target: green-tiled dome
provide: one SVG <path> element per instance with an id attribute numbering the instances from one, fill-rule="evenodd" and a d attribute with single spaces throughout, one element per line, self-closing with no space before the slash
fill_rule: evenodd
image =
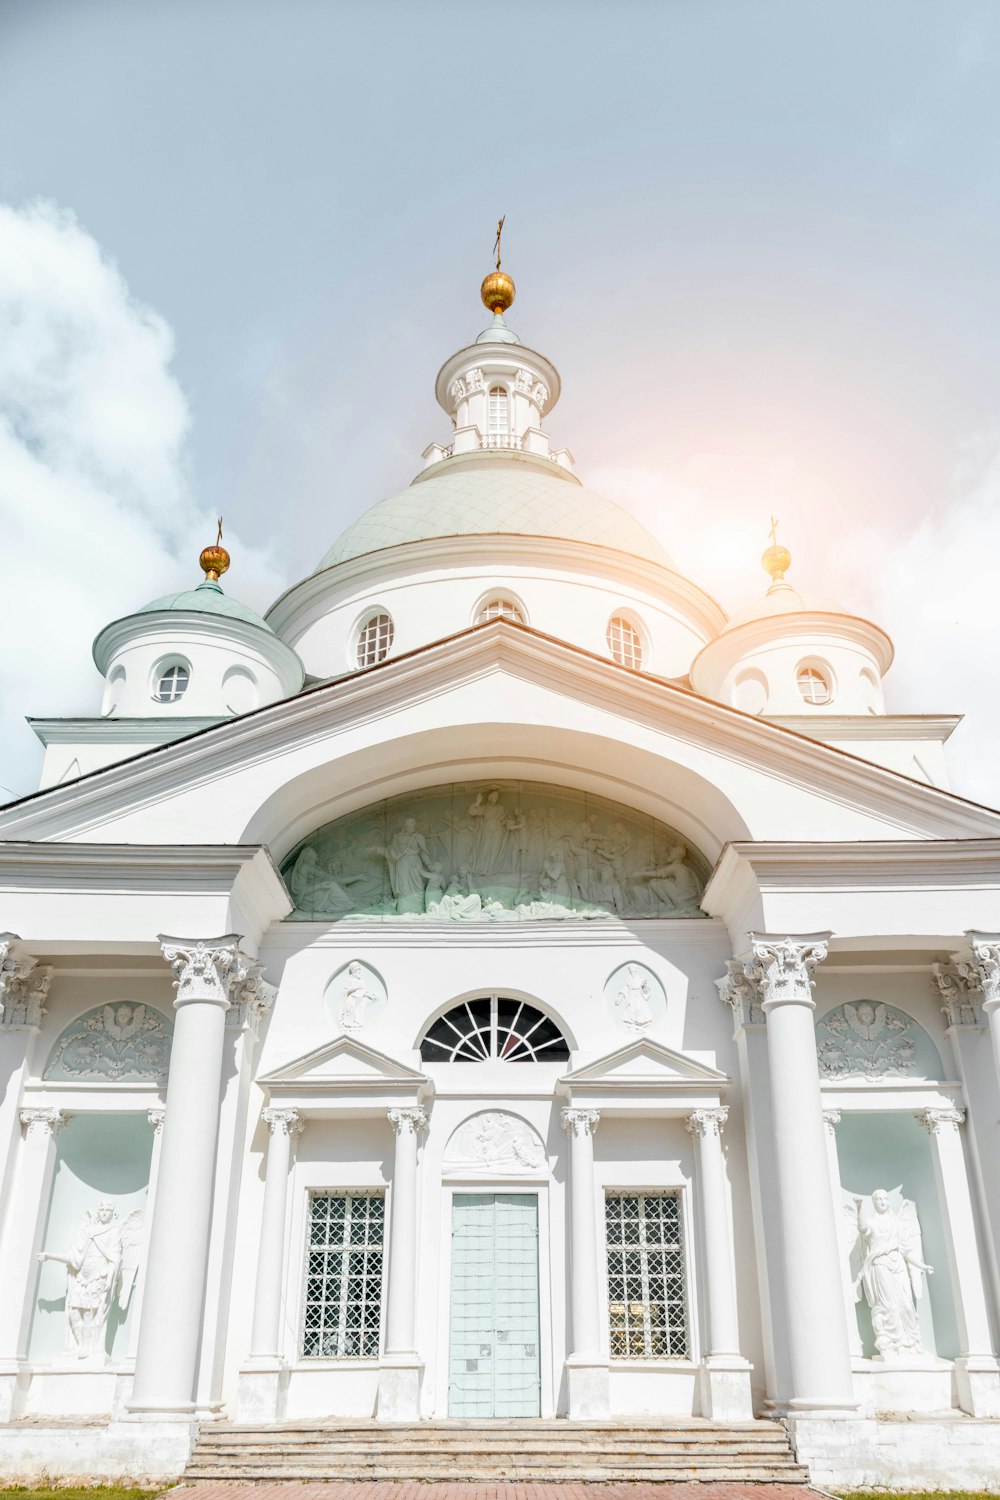
<path id="1" fill-rule="evenodd" d="M 206 580 L 195 588 L 155 599 L 136 612 L 142 614 L 166 611 L 189 611 L 214 615 L 239 621 L 259 627 L 270 633 L 274 633 L 265 620 L 246 606 L 225 594 L 218 582 Z"/>
<path id="2" fill-rule="evenodd" d="M 345 530 L 323 558 L 320 569 L 385 548 L 424 539 L 457 535 L 513 534 L 543 536 L 587 542 L 622 551 L 672 567 L 670 556 L 648 531 L 622 507 L 582 487 L 569 478 L 508 460 L 491 467 L 462 467 L 415 481 L 409 488 L 378 503 Z"/>

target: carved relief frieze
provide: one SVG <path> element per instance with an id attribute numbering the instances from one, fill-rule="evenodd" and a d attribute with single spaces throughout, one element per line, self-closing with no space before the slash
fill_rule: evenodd
<path id="1" fill-rule="evenodd" d="M 504 1111 L 488 1111 L 472 1117 L 457 1128 L 449 1140 L 443 1159 L 443 1171 L 460 1175 L 492 1174 L 497 1175 L 516 1175 L 539 1172 L 547 1165 L 544 1145 L 538 1133 L 523 1119 Z"/>
<path id="2" fill-rule="evenodd" d="M 172 1027 L 170 1020 L 158 1010 L 148 1005 L 117 1001 L 96 1007 L 79 1017 L 64 1030 L 55 1044 L 44 1071 L 45 1080 L 88 1080 L 112 1082 L 166 1082 L 168 1076 Z"/>
<path id="3" fill-rule="evenodd" d="M 817 1024 L 817 1057 L 821 1076 L 828 1078 L 861 1077 L 873 1080 L 894 1076 L 915 1076 L 917 1072 L 915 1039 L 918 1029 L 915 1022 L 901 1010 L 885 1003 L 861 1000 L 842 1005 L 827 1013 Z"/>

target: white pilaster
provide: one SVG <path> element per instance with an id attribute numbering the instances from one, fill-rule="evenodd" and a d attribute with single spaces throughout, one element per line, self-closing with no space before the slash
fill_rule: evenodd
<path id="1" fill-rule="evenodd" d="M 767 1053 L 771 1087 L 772 1149 L 776 1171 L 783 1265 L 791 1391 L 787 1404 L 790 1412 L 852 1412 L 856 1410 L 843 1293 L 839 1226 L 834 1216 L 816 1055 L 812 972 L 827 955 L 827 934 L 781 937 L 752 933 L 752 959 L 744 969 L 757 988 L 766 1022 Z"/>
<path id="2" fill-rule="evenodd" d="M 959 1127 L 964 1121 L 964 1113 L 954 1108 L 932 1108 L 918 1112 L 917 1118 L 930 1134 L 939 1199 L 943 1213 L 945 1235 L 960 1347 L 954 1366 L 960 1406 L 975 1417 L 1000 1417 L 1000 1374 L 992 1343 L 983 1272 L 978 1251 L 976 1225 Z"/>
<path id="3" fill-rule="evenodd" d="M 720 1421 L 747 1421 L 753 1419 L 749 1363 L 740 1354 L 733 1241 L 729 1219 L 725 1171 L 721 1136 L 729 1111 L 722 1107 L 695 1110 L 687 1117 L 686 1128 L 695 1141 L 697 1158 L 697 1198 L 705 1308 L 705 1344 L 701 1372 L 702 1415 Z"/>
<path id="4" fill-rule="evenodd" d="M 568 1416 L 572 1419 L 590 1419 L 606 1417 L 610 1414 L 610 1386 L 608 1361 L 602 1351 L 598 1263 L 598 1232 L 595 1197 L 593 1138 L 601 1117 L 597 1109 L 566 1107 L 561 1110 L 562 1123 L 570 1142 L 570 1231 L 572 1351 L 566 1362 L 568 1402 Z"/>
<path id="5" fill-rule="evenodd" d="M 157 1187 L 130 1411 L 164 1417 L 190 1418 L 195 1408 L 195 1384 L 202 1320 L 219 1120 L 220 1077 L 231 988 L 248 977 L 252 962 L 239 950 L 237 934 L 206 940 L 161 937 L 162 951 L 176 973 L 175 1021 Z"/>
<path id="6" fill-rule="evenodd" d="M 4 1237 L 0 1283 L 5 1291 L 0 1303 L 0 1420 L 9 1421 L 19 1415 L 28 1382 L 24 1364 L 37 1275 L 37 1257 L 40 1249 L 56 1156 L 56 1136 L 65 1120 L 59 1110 L 52 1108 L 22 1109 L 19 1118 L 24 1129 L 13 1187 L 11 1208 Z"/>
<path id="7" fill-rule="evenodd" d="M 41 1027 L 52 971 L 50 967 L 40 966 L 26 951 L 16 933 L 0 932 L 0 1226 L 4 1221 L 11 1190 L 21 1131 L 19 1115 L 23 1097 L 23 1089 L 34 1041 Z"/>
<path id="8" fill-rule="evenodd" d="M 842 1234 L 842 1213 L 843 1193 L 836 1133 L 836 1127 L 841 1121 L 841 1111 L 824 1109 L 822 1116 L 826 1133 L 827 1156 L 833 1202 L 838 1234 Z M 847 1325 L 848 1341 L 852 1359 L 864 1357 L 857 1317 L 856 1302 L 851 1276 L 849 1258 L 842 1248 L 840 1259 Z"/>
<path id="9" fill-rule="evenodd" d="M 380 1368 L 375 1417 L 385 1421 L 409 1421 L 419 1417 L 419 1392 L 422 1364 L 415 1346 L 416 1309 L 417 1179 L 418 1141 L 428 1122 L 423 1108 L 413 1106 L 390 1109 L 387 1116 L 396 1136 L 389 1220 L 389 1248 L 385 1351 Z"/>
<path id="10" fill-rule="evenodd" d="M 160 1105 L 147 1110 L 147 1120 L 154 1130 L 153 1139 L 139 1259 L 139 1269 L 135 1291 L 133 1295 L 132 1320 L 128 1354 L 133 1366 L 137 1350 L 145 1286 L 145 1275 L 148 1264 L 150 1241 L 165 1117 L 165 1109 Z"/>
<path id="11" fill-rule="evenodd" d="M 971 931 L 966 933 L 972 949 L 973 961 L 970 966 L 958 965 L 966 977 L 974 977 L 982 994 L 982 1009 L 987 1019 L 997 1076 L 1000 1080 L 1000 934 Z"/>

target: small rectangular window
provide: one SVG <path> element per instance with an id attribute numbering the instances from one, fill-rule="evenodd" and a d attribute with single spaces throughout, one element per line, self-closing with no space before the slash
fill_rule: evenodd
<path id="1" fill-rule="evenodd" d="M 606 1234 L 611 1358 L 616 1359 L 684 1358 L 688 1355 L 687 1296 L 679 1196 L 675 1192 L 608 1192 L 606 1196 Z"/>
<path id="2" fill-rule="evenodd" d="M 380 1343 L 384 1248 L 384 1195 L 380 1192 L 357 1191 L 313 1194 L 309 1206 L 302 1350 L 302 1358 L 377 1359 Z"/>

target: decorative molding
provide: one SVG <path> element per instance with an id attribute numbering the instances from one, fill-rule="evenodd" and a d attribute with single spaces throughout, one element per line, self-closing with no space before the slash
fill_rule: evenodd
<path id="1" fill-rule="evenodd" d="M 864 999 L 834 1007 L 817 1024 L 817 1060 L 821 1077 L 832 1080 L 857 1075 L 872 1081 L 892 1077 L 922 1076 L 915 1066 L 916 1049 L 915 1040 L 921 1031 L 914 1019 L 893 1005 Z"/>
<path id="2" fill-rule="evenodd" d="M 732 1009 L 736 1028 L 764 1024 L 765 1016 L 760 1004 L 756 983 L 749 977 L 747 965 L 737 959 L 729 959 L 727 963 L 727 975 L 714 981 L 721 1000 Z"/>
<path id="3" fill-rule="evenodd" d="M 465 397 L 467 393 L 467 389 L 465 381 L 460 377 L 454 380 L 449 387 L 449 395 L 454 405 L 457 405 L 459 401 Z"/>
<path id="4" fill-rule="evenodd" d="M 710 1135 L 720 1139 L 729 1114 L 727 1106 L 695 1110 L 688 1115 L 685 1122 L 685 1129 L 693 1136 L 704 1138 Z"/>
<path id="5" fill-rule="evenodd" d="M 596 1109 L 591 1109 L 566 1106 L 561 1109 L 561 1120 L 563 1129 L 576 1138 L 580 1138 L 594 1135 L 600 1120 L 600 1111 Z"/>
<path id="6" fill-rule="evenodd" d="M 175 1008 L 187 1003 L 204 1002 L 230 1007 L 233 989 L 245 983 L 257 967 L 239 948 L 239 934 L 229 934 L 213 939 L 187 939 L 160 934 L 158 938 L 164 955 L 177 976 L 174 985 L 176 991 Z"/>
<path id="7" fill-rule="evenodd" d="M 941 1008 L 950 1027 L 961 1029 L 978 1029 L 983 1023 L 979 1000 L 980 984 L 972 964 L 962 961 L 957 961 L 951 964 L 933 963 L 932 968 L 933 977 L 943 1003 Z"/>
<path id="8" fill-rule="evenodd" d="M 472 1116 L 456 1128 L 448 1142 L 442 1164 L 445 1171 L 460 1175 L 478 1175 L 485 1174 L 520 1175 L 543 1171 L 547 1163 L 544 1145 L 536 1130 L 523 1119 L 504 1110 L 491 1110 Z"/>
<path id="9" fill-rule="evenodd" d="M 38 1031 L 45 1013 L 45 1005 L 53 971 L 51 967 L 38 967 L 37 960 L 24 951 L 20 937 L 8 931 L 0 934 L 0 1028 L 13 1031 L 17 1030 Z"/>
<path id="10" fill-rule="evenodd" d="M 407 1134 L 415 1136 L 426 1130 L 428 1123 L 426 1112 L 419 1106 L 391 1108 L 387 1114 L 390 1123 L 396 1135 Z"/>
<path id="11" fill-rule="evenodd" d="M 261 1118 L 268 1127 L 271 1134 L 280 1133 L 292 1138 L 299 1136 L 305 1128 L 305 1123 L 297 1110 L 286 1108 L 265 1108 L 261 1114 Z"/>
<path id="12" fill-rule="evenodd" d="M 20 1114 L 20 1123 L 26 1130 L 26 1135 L 29 1140 L 33 1137 L 41 1136 L 50 1137 L 56 1135 L 66 1122 L 66 1118 L 58 1108 L 38 1108 L 36 1109 L 21 1109 Z"/>
<path id="13" fill-rule="evenodd" d="M 166 1112 L 164 1107 L 156 1107 L 147 1110 L 147 1119 L 149 1123 L 153 1128 L 155 1137 L 159 1137 L 162 1133 Z"/>
<path id="14" fill-rule="evenodd" d="M 273 1007 L 277 992 L 276 988 L 263 979 L 262 967 L 256 963 L 249 963 L 245 979 L 235 981 L 230 997 L 230 1008 L 226 1014 L 226 1026 L 228 1030 L 252 1033 L 254 1037 L 259 1036 L 263 1021 Z"/>
<path id="15" fill-rule="evenodd" d="M 969 940 L 973 955 L 971 964 L 959 962 L 957 966 L 962 977 L 971 982 L 982 994 L 983 1009 L 988 1012 L 1000 1007 L 1000 934 L 970 931 L 965 934 Z"/>
<path id="16" fill-rule="evenodd" d="M 468 393 L 484 389 L 484 375 L 483 370 L 479 367 L 474 367 L 467 371 L 464 378 Z"/>
<path id="17" fill-rule="evenodd" d="M 827 1109 L 822 1112 L 823 1123 L 829 1135 L 835 1139 L 836 1127 L 841 1122 L 841 1111 L 836 1109 Z"/>
<path id="18" fill-rule="evenodd" d="M 965 1112 L 956 1108 L 944 1107 L 926 1109 L 916 1112 L 915 1117 L 920 1125 L 928 1131 L 932 1136 L 943 1132 L 949 1128 L 956 1128 L 965 1122 Z"/>
<path id="19" fill-rule="evenodd" d="M 47 1062 L 43 1075 L 46 1080 L 98 1080 L 106 1082 L 167 1082 L 173 1026 L 168 1018 L 151 1005 L 114 1001 L 91 1009 L 71 1022 L 59 1036 Z"/>
<path id="20" fill-rule="evenodd" d="M 750 932 L 754 962 L 753 969 L 746 965 L 747 976 L 755 981 L 761 996 L 761 1008 L 765 1011 L 778 1005 L 791 1003 L 813 1005 L 812 992 L 816 984 L 812 976 L 818 964 L 827 957 L 829 932 L 779 938 Z"/>

